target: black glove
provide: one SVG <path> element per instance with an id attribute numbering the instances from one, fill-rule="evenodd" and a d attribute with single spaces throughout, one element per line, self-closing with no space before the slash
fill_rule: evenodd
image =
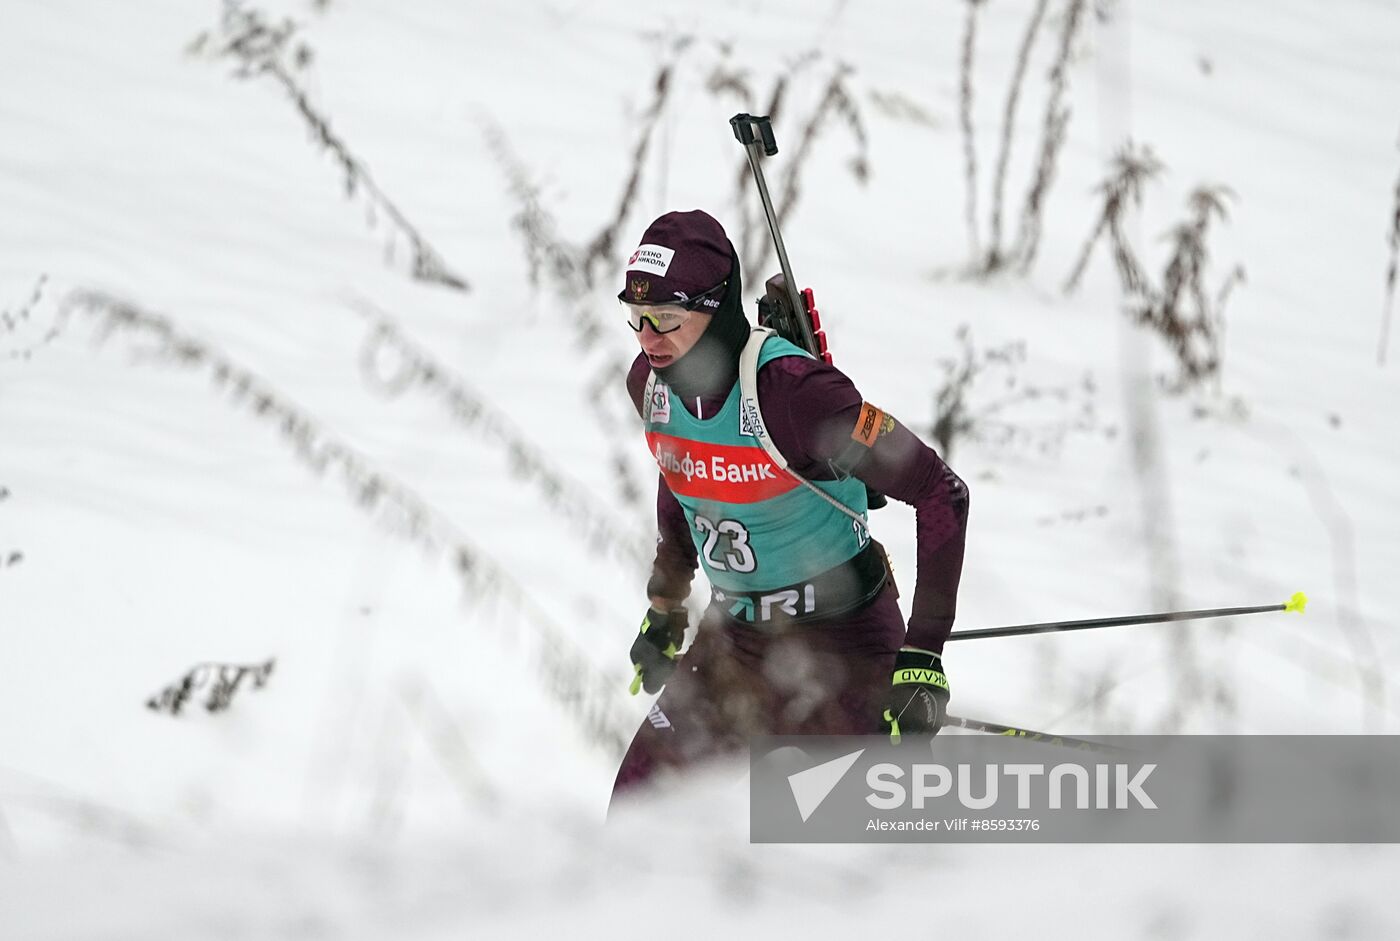
<path id="1" fill-rule="evenodd" d="M 889 734 L 892 743 L 899 743 L 902 733 L 925 735 L 936 735 L 943 723 L 950 694 L 948 681 L 939 654 L 917 648 L 905 647 L 897 653 L 887 708 L 883 715 L 885 731 Z"/>
<path id="2" fill-rule="evenodd" d="M 676 670 L 676 660 L 688 623 L 688 614 L 685 608 L 676 608 L 667 613 L 651 608 L 643 619 L 638 636 L 631 646 L 630 655 L 635 673 L 628 691 L 635 696 L 642 687 L 649 694 L 658 692 Z"/>

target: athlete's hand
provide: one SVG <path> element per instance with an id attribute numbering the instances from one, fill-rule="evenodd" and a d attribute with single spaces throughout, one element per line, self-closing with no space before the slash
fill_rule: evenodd
<path id="1" fill-rule="evenodd" d="M 889 734 L 892 743 L 899 743 L 902 733 L 921 735 L 936 735 L 943 723 L 950 694 L 948 681 L 939 654 L 917 648 L 905 647 L 897 653 L 887 708 L 883 715 L 883 729 Z"/>
<path id="2" fill-rule="evenodd" d="M 658 692 L 675 671 L 678 652 L 684 640 L 684 634 L 689 621 L 686 608 L 678 607 L 666 612 L 660 611 L 653 607 L 648 611 L 641 624 L 639 635 L 633 643 L 630 654 L 634 669 L 634 676 L 628 691 L 635 696 L 643 687 L 648 694 Z"/>

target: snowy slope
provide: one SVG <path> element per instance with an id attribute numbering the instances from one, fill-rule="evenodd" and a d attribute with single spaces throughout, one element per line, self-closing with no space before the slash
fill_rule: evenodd
<path id="1" fill-rule="evenodd" d="M 649 465 L 613 370 L 633 352 L 612 308 L 616 265 L 599 264 L 596 284 L 532 267 L 519 222 L 523 179 L 562 242 L 584 245 L 615 217 L 660 68 L 671 65 L 669 92 L 612 254 L 618 258 L 655 213 L 703 205 L 736 232 L 754 203 L 725 120 L 737 110 L 764 111 L 775 80 L 790 73 L 783 152 L 842 64 L 866 143 L 833 116 L 812 149 L 785 236 L 800 280 L 815 285 L 838 359 L 870 399 L 925 429 L 961 324 L 979 350 L 1024 341 L 1020 384 L 1094 391 L 1008 407 L 1005 417 L 1058 443 L 961 440 L 951 458 L 974 492 L 960 627 L 1281 600 L 1301 588 L 1314 599 L 1306 615 L 971 644 L 948 654 L 960 713 L 1058 731 L 1397 732 L 1400 714 L 1386 680 L 1400 660 L 1388 583 L 1400 564 L 1396 366 L 1376 366 L 1400 92 L 1400 14 L 1391 3 L 1119 3 L 1085 27 L 1069 72 L 1072 123 L 1045 210 L 1040 258 L 1029 277 L 969 278 L 957 77 L 965 7 L 751 0 L 694 5 L 277 3 L 313 54 L 296 79 L 376 185 L 471 291 L 414 280 L 409 240 L 319 145 L 277 81 L 216 58 L 219 4 L 8 1 L 0 20 L 0 620 L 0 937 L 255 936 L 434 937 L 568 924 L 587 937 L 664 919 L 669 934 L 789 927 L 793 908 L 819 896 L 812 933 L 841 937 L 879 917 L 934 910 L 963 936 L 1073 932 L 1054 902 L 1093 886 L 1095 912 L 1125 935 L 1392 934 L 1396 915 L 1372 903 L 1393 852 L 1360 848 L 759 848 L 747 846 L 743 797 L 726 774 L 605 831 L 600 825 L 617 753 L 648 704 L 624 695 L 650 533 Z M 1230 220 L 1212 231 L 1210 285 L 1243 264 L 1247 279 L 1230 298 L 1220 389 L 1172 396 L 1157 389 L 1173 365 L 1160 340 L 1128 325 L 1108 256 L 1100 247 L 1077 295 L 1059 291 L 1093 222 L 1107 160 L 1127 137 L 1151 145 L 1166 166 L 1131 225 L 1145 268 L 1159 278 L 1189 191 L 1204 181 L 1232 188 Z M 1006 86 L 1032 2 L 999 0 L 981 7 L 973 83 L 982 239 Z M 228 713 L 170 718 L 141 705 L 199 661 L 256 662 L 278 660 L 266 689 L 242 691 Z M 1053 2 L 1020 105 L 1007 196 L 1011 228 L 1031 173 L 1061 5 Z M 872 523 L 912 583 L 912 514 L 894 505 Z M 706 87 L 716 70 L 748 83 L 748 98 Z M 974 406 L 1003 396 L 997 373 L 973 391 Z M 572 701 L 565 677 L 578 678 L 594 716 Z M 1092 427 L 1056 433 L 1086 403 Z M 862 154 L 871 170 L 862 186 L 848 168 Z"/>

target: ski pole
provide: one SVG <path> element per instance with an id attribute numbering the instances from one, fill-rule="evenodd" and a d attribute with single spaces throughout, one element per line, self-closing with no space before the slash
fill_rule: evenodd
<path id="1" fill-rule="evenodd" d="M 785 282 L 788 298 L 801 339 L 801 345 L 816 356 L 821 355 L 813 326 L 808 318 L 802 315 L 807 308 L 799 293 L 781 235 L 776 215 L 762 170 L 759 155 L 760 140 L 764 155 L 771 157 L 777 154 L 778 150 L 769 117 L 739 113 L 729 120 L 735 137 L 744 147 L 760 196 Z"/>
<path id="2" fill-rule="evenodd" d="M 1081 630 L 1115 626 L 1137 625 L 1283 611 L 1303 613 L 1307 602 L 1306 594 L 1297 591 L 1287 602 L 1281 604 L 1194 610 L 1094 619 L 1039 623 L 959 631 L 952 631 L 947 640 L 979 639 Z"/>
<path id="3" fill-rule="evenodd" d="M 1077 749 L 1109 753 L 1129 751 L 1127 749 L 1095 741 L 1023 729 L 1011 726 L 958 716 L 945 715 L 945 726 L 961 728 L 971 731 L 1018 738 Z"/>

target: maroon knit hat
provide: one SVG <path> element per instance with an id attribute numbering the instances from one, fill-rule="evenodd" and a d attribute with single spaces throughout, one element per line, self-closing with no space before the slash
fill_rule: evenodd
<path id="1" fill-rule="evenodd" d="M 730 276 L 733 248 L 719 222 L 700 209 L 687 212 L 670 212 L 658 218 L 646 229 L 639 246 L 631 255 L 626 267 L 624 289 L 617 295 L 625 302 L 662 304 L 688 301 L 714 288 Z M 705 300 L 712 307 L 719 307 L 718 298 Z"/>

